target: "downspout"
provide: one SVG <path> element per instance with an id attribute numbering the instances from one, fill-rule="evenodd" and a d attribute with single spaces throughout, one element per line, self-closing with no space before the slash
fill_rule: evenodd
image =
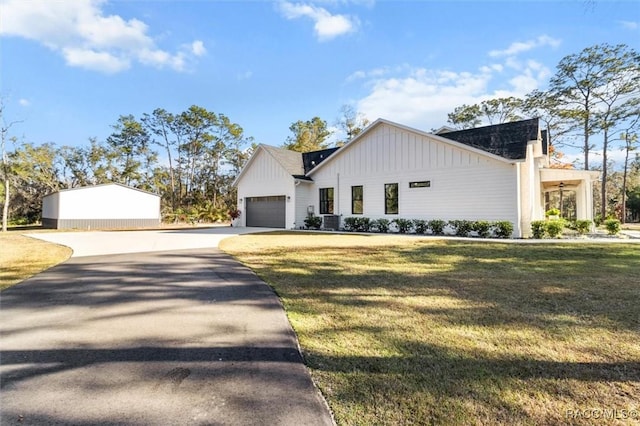
<path id="1" fill-rule="evenodd" d="M 340 190 L 340 175 L 341 174 L 337 173 L 337 178 L 336 197 L 335 195 L 336 203 L 336 208 L 334 212 L 336 215 L 340 216 Z"/>
<path id="2" fill-rule="evenodd" d="M 516 189 L 517 211 L 517 219 L 518 233 L 518 237 L 522 237 L 522 211 L 521 178 L 521 163 L 517 162 L 516 164 Z"/>

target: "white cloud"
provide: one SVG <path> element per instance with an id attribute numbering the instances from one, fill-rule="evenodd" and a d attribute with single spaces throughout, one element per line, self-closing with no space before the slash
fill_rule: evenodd
<path id="1" fill-rule="evenodd" d="M 65 59 L 68 65 L 108 73 L 115 73 L 128 69 L 135 62 L 162 68 L 168 67 L 181 72 L 186 68 L 187 60 L 204 55 L 206 50 L 202 41 L 197 40 L 175 53 L 160 49 L 153 38 L 148 34 L 148 25 L 137 19 L 126 20 L 117 15 L 105 15 L 102 9 L 105 0 L 50 1 L 46 0 L 6 0 L 3 4 L 0 26 L 0 35 L 21 37 L 36 41 L 61 54 Z"/>
<path id="2" fill-rule="evenodd" d="M 18 100 L 18 104 L 23 107 L 27 107 L 31 104 L 29 100 L 22 98 Z"/>
<path id="3" fill-rule="evenodd" d="M 540 47 L 546 46 L 555 47 L 559 46 L 561 41 L 546 35 L 542 35 L 534 39 L 523 42 L 513 42 L 507 49 L 501 50 L 493 50 L 489 52 L 489 56 L 493 57 L 512 56 Z"/>
<path id="4" fill-rule="evenodd" d="M 358 102 L 358 110 L 364 113 L 371 121 L 381 117 L 425 129 L 433 127 L 439 127 L 446 122 L 446 114 L 462 104 L 476 103 L 485 96 L 491 74 L 481 72 L 476 74 L 465 72 L 460 73 L 438 70 L 429 70 L 421 68 L 412 70 L 408 75 L 377 80 L 373 82 L 370 93 Z"/>
<path id="5" fill-rule="evenodd" d="M 75 48 L 63 48 L 62 52 L 67 64 L 84 68 L 91 70 L 100 71 L 108 73 L 114 73 L 122 71 L 129 68 L 131 62 L 126 58 L 120 58 L 105 51 L 96 51 L 91 49 Z"/>
<path id="6" fill-rule="evenodd" d="M 628 21 L 622 20 L 617 22 L 625 29 L 632 30 L 637 30 L 639 27 L 640 29 L 640 24 L 636 21 Z"/>
<path id="7" fill-rule="evenodd" d="M 307 4 L 297 3 L 296 4 L 285 1 L 279 4 L 280 10 L 286 19 L 290 20 L 305 17 L 310 18 L 314 23 L 314 32 L 320 41 L 329 40 L 342 35 L 356 31 L 359 26 L 359 20 L 355 17 L 337 14 L 333 15 L 323 8 Z"/>
<path id="8" fill-rule="evenodd" d="M 191 50 L 194 55 L 198 57 L 203 56 L 206 52 L 206 48 L 204 47 L 204 43 L 200 40 L 195 40 L 191 45 Z"/>
<path id="9" fill-rule="evenodd" d="M 370 121 L 381 117 L 426 130 L 440 127 L 446 124 L 447 114 L 463 104 L 474 104 L 496 97 L 521 97 L 544 84 L 552 72 L 540 62 L 530 59 L 516 60 L 512 57 L 503 58 L 503 63 L 495 63 L 478 67 L 475 71 L 463 71 L 417 68 L 404 64 L 394 67 L 381 67 L 370 70 L 359 70 L 348 76 L 346 82 L 354 84 L 358 81 L 369 92 L 357 102 L 357 109 L 366 115 Z"/>

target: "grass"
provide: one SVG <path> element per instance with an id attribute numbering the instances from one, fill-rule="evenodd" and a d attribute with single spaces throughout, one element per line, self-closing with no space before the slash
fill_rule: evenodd
<path id="1" fill-rule="evenodd" d="M 597 408 L 615 414 L 620 425 L 637 421 L 629 417 L 639 411 L 640 382 L 640 244 L 511 244 L 376 236 L 271 233 L 248 235 L 223 241 L 221 247 L 255 270 L 281 296 L 315 382 L 326 398 L 339 425 L 458 424 L 528 424 L 532 425 L 587 424 L 595 419 L 583 417 Z"/>
<path id="2" fill-rule="evenodd" d="M 7 288 L 20 282 L 40 272 L 69 258 L 71 254 L 71 249 L 32 238 L 21 235 L 15 232 L 0 233 L 0 290 Z"/>

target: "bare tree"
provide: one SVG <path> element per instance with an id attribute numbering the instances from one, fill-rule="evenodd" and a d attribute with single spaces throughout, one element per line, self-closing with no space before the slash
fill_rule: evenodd
<path id="1" fill-rule="evenodd" d="M 23 121 L 12 121 L 8 123 L 5 120 L 5 111 L 4 98 L 0 97 L 0 119 L 1 143 L 2 165 L 2 173 L 4 184 L 4 198 L 2 218 L 2 232 L 7 232 L 8 217 L 10 198 L 10 166 L 6 150 L 7 141 L 10 139 L 8 135 L 12 126 L 22 122 Z"/>

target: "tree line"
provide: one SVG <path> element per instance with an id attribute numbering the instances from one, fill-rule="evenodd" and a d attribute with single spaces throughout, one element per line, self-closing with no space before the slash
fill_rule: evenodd
<path id="1" fill-rule="evenodd" d="M 9 134 L 12 127 L 20 122 L 5 123 L 4 104 L 0 102 L 0 115 L 2 119 L 2 163 L 1 174 L 4 185 L 0 189 L 3 201 L 3 230 L 10 220 L 15 224 L 37 223 L 41 218 L 42 196 L 59 190 L 114 182 L 160 194 L 163 220 L 169 222 L 199 221 L 212 222 L 227 220 L 236 207 L 236 192 L 232 184 L 256 147 L 252 137 L 246 136 L 242 127 L 225 116 L 195 105 L 180 113 L 173 113 L 161 108 L 136 118 L 132 115 L 121 115 L 112 127 L 112 132 L 103 142 L 91 137 L 85 146 L 59 146 L 53 143 L 36 144 L 21 141 Z M 333 132 L 326 121 L 316 117 L 306 121 L 300 120 L 290 124 L 291 134 L 281 147 L 303 152 L 327 148 L 330 144 L 341 145 L 357 135 L 369 122 L 349 105 L 341 109 L 342 117 L 336 121 L 336 127 L 343 130 L 345 138 L 330 143 L 329 139 Z M 10 143 L 16 148 L 9 152 Z"/>
<path id="2" fill-rule="evenodd" d="M 235 195 L 231 184 L 252 152 L 252 138 L 246 137 L 242 128 L 223 114 L 218 114 L 195 105 L 180 113 L 172 113 L 160 108 L 136 118 L 132 115 L 122 115 L 112 127 L 112 132 L 103 142 L 91 137 L 88 146 L 58 146 L 52 143 L 37 145 L 27 142 L 20 143 L 16 138 L 8 136 L 9 126 L 3 126 L 3 190 L 7 215 L 20 223 L 36 223 L 40 218 L 43 195 L 63 189 L 114 182 L 161 194 L 163 219 L 168 221 L 183 220 L 217 221 L 227 219 L 229 210 L 236 206 Z M 8 153 L 7 142 L 13 142 L 15 149 Z"/>

